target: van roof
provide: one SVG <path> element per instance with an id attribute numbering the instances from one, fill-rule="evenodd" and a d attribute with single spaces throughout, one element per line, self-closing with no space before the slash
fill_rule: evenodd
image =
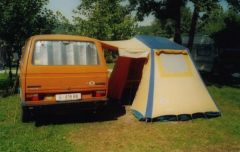
<path id="1" fill-rule="evenodd" d="M 93 42 L 100 41 L 96 39 L 83 36 L 71 35 L 55 34 L 45 34 L 41 35 L 36 35 L 29 38 L 32 40 L 75 40 L 90 41 L 95 41 Z"/>

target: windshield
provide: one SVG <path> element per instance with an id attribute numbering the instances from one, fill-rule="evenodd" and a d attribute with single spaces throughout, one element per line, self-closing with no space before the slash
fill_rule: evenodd
<path id="1" fill-rule="evenodd" d="M 98 55 L 97 50 L 95 44 L 91 42 L 71 41 L 36 41 L 33 56 L 33 64 L 36 65 L 98 65 L 99 63 Z"/>

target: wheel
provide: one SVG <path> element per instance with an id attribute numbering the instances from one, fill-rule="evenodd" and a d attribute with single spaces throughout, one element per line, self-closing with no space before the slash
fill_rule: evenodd
<path id="1" fill-rule="evenodd" d="M 21 116 L 22 122 L 26 123 L 24 122 L 29 122 L 33 120 L 33 116 L 32 109 L 29 109 L 29 107 L 22 106 L 22 115 Z"/>

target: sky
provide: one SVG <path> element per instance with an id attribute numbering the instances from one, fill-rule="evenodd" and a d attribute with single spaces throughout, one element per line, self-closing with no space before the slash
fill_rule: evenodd
<path id="1" fill-rule="evenodd" d="M 49 3 L 47 7 L 52 10 L 55 11 L 59 11 L 71 21 L 72 20 L 72 16 L 74 16 L 73 9 L 74 9 L 80 4 L 81 0 L 49 0 Z M 154 17 L 153 16 L 149 16 L 144 19 L 144 21 L 140 22 L 140 25 L 144 26 L 149 25 L 151 24 L 154 19 Z M 227 3 L 224 1 L 222 1 L 221 4 L 225 10 L 227 7 Z M 192 7 L 190 3 L 189 5 L 191 7 Z"/>
<path id="2" fill-rule="evenodd" d="M 74 9 L 79 5 L 81 0 L 49 0 L 49 3 L 47 7 L 55 12 L 55 11 L 59 11 L 66 17 L 71 21 L 72 17 L 73 15 L 74 17 L 74 13 L 71 11 Z M 154 19 L 154 18 L 155 17 L 151 16 L 147 18 L 146 17 L 144 21 L 139 24 L 143 25 L 150 25 L 151 23 Z"/>
<path id="3" fill-rule="evenodd" d="M 65 16 L 70 19 L 72 19 L 70 18 L 74 15 L 72 11 L 80 4 L 80 0 L 49 0 L 49 3 L 47 7 L 52 10 L 55 11 L 59 11 Z"/>

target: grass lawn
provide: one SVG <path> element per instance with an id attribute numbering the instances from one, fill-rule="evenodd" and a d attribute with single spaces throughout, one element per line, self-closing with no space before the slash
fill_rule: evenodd
<path id="1" fill-rule="evenodd" d="M 64 121 L 57 122 L 51 119 L 47 122 L 36 121 L 31 123 L 22 123 L 20 120 L 20 107 L 19 100 L 17 95 L 4 98 L 0 98 L 0 151 L 50 151 L 95 151 L 127 151 L 134 151 L 138 152 L 145 151 L 176 151 L 180 152 L 184 151 L 211 151 L 218 152 L 233 151 L 240 152 L 240 89 L 225 87 L 218 88 L 211 85 L 208 89 L 217 102 L 222 112 L 222 117 L 210 119 L 196 119 L 191 121 L 179 122 L 161 122 L 147 123 L 137 121 L 131 113 L 129 106 L 125 107 L 127 114 L 120 114 L 114 118 L 105 120 L 98 118 L 98 112 L 90 117 L 85 117 L 86 120 L 73 120 L 65 116 Z M 105 108 L 105 115 L 111 115 L 115 112 Z M 58 119 L 62 115 L 58 115 L 53 119 Z M 46 119 L 52 116 L 48 115 Z"/>
<path id="2" fill-rule="evenodd" d="M 8 80 L 8 74 L 4 73 L 0 73 L 0 90 L 1 90 L 5 89 L 8 85 L 9 81 Z"/>
<path id="3" fill-rule="evenodd" d="M 109 63 L 107 64 L 108 68 L 109 69 L 113 69 L 114 65 L 116 64 L 114 63 Z"/>
<path id="4" fill-rule="evenodd" d="M 8 78 L 8 74 L 4 73 L 0 73 L 0 81 L 3 81 L 7 79 Z"/>

